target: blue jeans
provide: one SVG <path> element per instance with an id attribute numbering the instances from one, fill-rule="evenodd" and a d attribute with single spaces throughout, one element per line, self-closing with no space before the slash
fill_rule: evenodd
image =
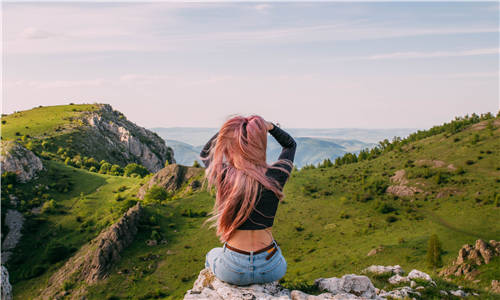
<path id="1" fill-rule="evenodd" d="M 253 251 L 248 255 L 236 252 L 226 247 L 227 242 L 221 247 L 211 249 L 206 255 L 205 267 L 209 268 L 217 278 L 225 282 L 236 285 L 247 285 L 257 283 L 265 283 L 275 281 L 280 279 L 285 275 L 287 268 L 287 263 L 281 252 L 281 248 L 273 241 L 278 249 L 268 261 L 265 257 L 270 254 L 266 251 L 253 255 Z"/>

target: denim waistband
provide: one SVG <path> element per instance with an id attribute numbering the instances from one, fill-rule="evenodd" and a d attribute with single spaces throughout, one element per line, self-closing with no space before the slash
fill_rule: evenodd
<path id="1" fill-rule="evenodd" d="M 250 253 L 250 255 L 240 253 L 232 250 L 226 247 L 227 242 L 225 242 L 223 246 L 223 250 L 224 252 L 228 251 L 230 252 L 234 255 L 241 258 L 246 259 L 250 258 L 250 262 L 252 263 L 254 258 L 258 258 L 265 257 L 270 254 L 266 251 L 257 254 L 253 254 L 254 251 L 249 251 Z M 273 239 L 272 243 L 274 243 L 274 244 L 277 249 L 278 252 L 279 248 L 279 247 L 276 241 Z"/>

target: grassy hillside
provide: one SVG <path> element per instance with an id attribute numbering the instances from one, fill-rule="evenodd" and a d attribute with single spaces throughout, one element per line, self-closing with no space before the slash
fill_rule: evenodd
<path id="1" fill-rule="evenodd" d="M 491 125 L 485 122 L 469 126 L 452 134 L 445 131 L 411 142 L 381 154 L 377 158 L 335 167 L 306 169 L 294 173 L 285 187 L 286 201 L 280 204 L 273 230 L 288 262 L 288 272 L 281 282 L 292 288 L 310 289 L 314 279 L 360 272 L 364 268 L 373 264 L 391 265 L 400 264 L 407 272 L 414 268 L 434 274 L 424 259 L 430 234 L 437 234 L 444 250 L 443 260 L 445 264 L 455 258 L 460 247 L 477 239 L 500 239 L 498 198 L 500 174 L 500 123 L 497 117 Z M 162 206 L 148 207 L 149 214 L 154 215 L 157 222 L 144 225 L 134 245 L 125 251 L 124 258 L 113 270 L 110 279 L 92 288 L 90 298 L 101 299 L 108 297 L 135 299 L 159 298 L 178 299 L 190 288 L 198 273 L 204 266 L 205 254 L 213 247 L 220 246 L 213 229 L 199 228 L 205 217 L 182 216 L 187 209 L 197 212 L 210 210 L 214 200 L 204 191 Z M 384 192 L 395 172 L 402 169 L 406 170 L 411 186 L 417 186 L 423 191 L 411 197 L 395 197 Z M 499 278 L 500 262 L 498 258 L 484 268 L 478 284 L 458 282 L 466 287 L 481 290 L 495 278 Z M 169 243 L 148 248 L 145 243 L 154 230 L 159 231 Z M 446 163 L 445 168 L 418 166 L 418 160 L 439 160 Z M 374 256 L 367 256 L 368 251 L 380 246 L 384 249 Z M 453 171 L 446 167 L 451 163 L 457 169 Z"/>
<path id="2" fill-rule="evenodd" d="M 76 105 L 68 105 L 42 106 L 28 110 L 21 111 L 4 116 L 2 116 L 2 140 L 11 140 L 20 139 L 24 135 L 28 135 L 31 137 L 41 137 L 45 138 L 51 136 L 59 135 L 78 125 L 75 121 L 83 112 L 97 110 L 97 106 L 90 104 L 78 104 Z"/>
<path id="3" fill-rule="evenodd" d="M 391 265 L 400 264 L 407 272 L 414 268 L 433 274 L 433 270 L 425 262 L 428 239 L 433 232 L 437 234 L 444 250 L 443 263 L 450 262 L 464 243 L 473 243 L 477 238 L 500 240 L 499 216 L 500 156 L 500 118 L 493 119 L 448 129 L 422 133 L 403 143 L 385 144 L 383 150 L 358 162 L 339 164 L 322 168 L 306 168 L 294 172 L 285 187 L 285 201 L 280 204 L 273 231 L 288 263 L 288 270 L 282 282 L 286 287 L 310 290 L 314 279 L 355 273 L 372 264 Z M 121 261 L 113 267 L 109 278 L 90 288 L 89 299 L 149 299 L 154 298 L 179 299 L 191 287 L 199 272 L 204 267 L 205 255 L 211 248 L 220 246 L 213 230 L 201 226 L 215 199 L 204 190 L 160 204 L 148 205 L 138 234 L 132 245 L 123 252 Z M 138 179 L 96 174 L 55 163 L 51 167 L 69 175 L 75 183 L 73 192 L 55 196 L 60 214 L 42 214 L 40 223 L 28 226 L 28 235 L 19 248 L 17 265 L 11 265 L 15 299 L 28 299 L 35 296 L 50 274 L 64 262 L 47 263 L 47 242 L 56 241 L 70 249 L 79 247 L 116 218 L 125 201 L 115 201 L 113 191 L 124 185 L 130 187 L 122 193 L 132 195 L 142 181 Z M 405 170 L 408 181 L 407 186 L 418 188 L 419 192 L 412 196 L 399 197 L 386 193 L 387 187 L 394 184 L 390 179 L 398 170 Z M 456 282 L 481 292 L 492 280 L 500 278 L 500 259 L 496 258 L 488 266 L 482 266 L 479 283 Z M 33 271 L 33 266 L 44 265 L 47 270 L 40 275 Z M 153 238 L 161 242 L 155 246 L 146 246 L 146 241 Z M 366 256 L 369 251 L 380 246 L 382 251 L 372 256 Z M 381 288 L 383 283 L 375 282 Z"/>
<path id="4" fill-rule="evenodd" d="M 27 220 L 23 228 L 23 236 L 14 254 L 7 265 L 10 273 L 10 279 L 16 290 L 16 296 L 27 299 L 37 293 L 38 289 L 43 287 L 48 277 L 60 267 L 67 258 L 85 243 L 98 235 L 100 231 L 116 221 L 126 209 L 134 204 L 133 196 L 138 189 L 142 179 L 93 173 L 88 171 L 67 166 L 59 162 L 44 160 L 43 164 L 49 169 L 38 181 L 16 186 L 25 196 L 25 202 L 30 194 L 30 204 L 36 201 L 32 198 L 51 198 L 44 203 L 50 203 L 53 199 L 53 205 L 47 205 L 29 208 L 23 206 Z M 53 182 L 64 182 L 66 190 L 60 190 L 58 186 L 54 186 Z M 39 210 L 40 214 L 32 213 L 32 210 Z M 50 187 L 47 191 L 44 186 Z"/>

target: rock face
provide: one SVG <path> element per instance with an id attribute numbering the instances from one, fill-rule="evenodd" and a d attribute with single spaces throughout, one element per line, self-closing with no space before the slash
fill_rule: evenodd
<path id="1" fill-rule="evenodd" d="M 460 276 L 465 276 L 465 279 L 473 280 L 477 273 L 476 266 L 484 264 L 488 264 L 494 256 L 500 256 L 500 242 L 494 240 L 490 240 L 489 243 L 480 239 L 475 241 L 475 245 L 466 244 L 459 250 L 457 259 L 455 259 L 449 267 L 445 268 L 440 272 L 440 276 L 448 277 L 452 275 L 459 277 Z"/>
<path id="2" fill-rule="evenodd" d="M 2 265 L 1 268 L 1 290 L 2 288 L 1 295 L 1 299 L 4 300 L 11 300 L 12 298 L 12 287 L 9 281 L 9 274 L 6 268 Z"/>
<path id="3" fill-rule="evenodd" d="M 377 297 L 376 293 L 375 288 L 369 278 L 365 276 L 361 276 L 353 274 L 348 274 L 350 275 L 345 275 L 340 278 L 332 277 L 334 278 L 320 278 L 315 280 L 315 284 L 322 290 L 325 290 L 331 293 L 336 294 L 352 294 L 356 296 L 364 298 L 373 299 Z"/>
<path id="4" fill-rule="evenodd" d="M 15 141 L 1 141 L 1 154 L 0 158 L 1 168 L 1 173 L 8 172 L 12 172 L 17 174 L 17 177 L 20 182 L 27 182 L 37 177 L 38 173 L 44 169 L 42 162 L 33 152 L 27 149 L 17 142 Z"/>
<path id="5" fill-rule="evenodd" d="M 131 244 L 137 231 L 137 226 L 142 212 L 142 208 L 138 202 L 135 206 L 130 208 L 119 221 L 102 232 L 93 240 L 89 243 L 85 245 L 58 270 L 49 280 L 46 288 L 41 294 L 39 298 L 44 299 L 54 299 L 63 292 L 63 283 L 68 280 L 72 280 L 77 285 L 71 293 L 71 299 L 79 299 L 85 292 L 85 286 L 93 284 L 107 276 L 107 273 L 111 266 L 120 259 L 120 252 L 125 248 Z"/>
<path id="6" fill-rule="evenodd" d="M 78 141 L 82 149 L 93 149 L 92 153 L 87 153 L 90 155 L 97 153 L 101 153 L 108 161 L 122 165 L 133 162 L 141 164 L 151 172 L 156 172 L 164 167 L 166 160 L 170 163 L 175 163 L 173 149 L 166 146 L 165 141 L 155 133 L 127 120 L 123 114 L 115 110 L 108 104 L 97 104 L 100 109 L 92 112 L 86 112 L 82 118 L 83 122 L 89 126 L 84 126 L 83 130 L 91 131 L 84 134 L 85 138 Z"/>
<path id="7" fill-rule="evenodd" d="M 139 189 L 137 196 L 140 199 L 144 199 L 145 194 L 149 189 L 155 185 L 162 187 L 168 191 L 175 191 L 179 189 L 182 185 L 184 183 L 188 181 L 192 178 L 204 172 L 204 168 L 189 167 L 177 164 L 171 164 L 162 169 L 155 174 L 154 174 L 152 178 Z M 189 187 L 192 191 L 200 188 L 201 184 L 195 180 L 190 183 Z"/>
<path id="8" fill-rule="evenodd" d="M 2 251 L 1 255 L 2 263 L 6 263 L 9 259 L 11 254 L 12 254 L 11 250 L 15 248 L 21 237 L 22 236 L 21 231 L 24 222 L 24 218 L 22 214 L 16 210 L 8 209 L 6 215 L 5 219 L 5 223 L 9 230 L 2 244 Z"/>
<path id="9" fill-rule="evenodd" d="M 395 184 L 388 187 L 386 191 L 387 193 L 395 195 L 401 197 L 405 197 L 412 196 L 416 193 L 419 192 L 419 193 L 423 192 L 421 189 L 407 185 L 409 182 L 407 178 L 406 177 L 406 171 L 403 169 L 395 172 L 395 175 L 390 178 L 393 183 L 395 183 Z"/>

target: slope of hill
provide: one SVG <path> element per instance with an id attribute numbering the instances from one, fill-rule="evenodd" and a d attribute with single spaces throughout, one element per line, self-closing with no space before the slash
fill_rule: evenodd
<path id="1" fill-rule="evenodd" d="M 349 273 L 357 273 L 371 265 L 400 265 L 405 269 L 417 269 L 436 275 L 426 261 L 426 254 L 429 237 L 435 233 L 443 246 L 443 265 L 452 261 L 463 244 L 472 243 L 479 238 L 486 240 L 499 239 L 500 227 L 491 224 L 498 224 L 499 206 L 498 186 L 500 178 L 500 118 L 493 119 L 447 131 L 431 130 L 414 140 L 385 151 L 376 158 L 329 168 L 312 168 L 294 172 L 285 188 L 285 201 L 280 204 L 273 230 L 274 236 L 280 244 L 288 263 L 288 271 L 280 283 L 289 288 L 310 289 L 315 278 L 337 276 Z M 190 288 L 204 264 L 205 255 L 211 248 L 220 246 L 213 229 L 201 226 L 207 212 L 213 207 L 213 197 L 202 191 L 161 206 L 148 206 L 145 211 L 157 221 L 140 230 L 137 239 L 124 253 L 124 257 L 112 270 L 109 279 L 94 286 L 88 297 L 95 299 L 108 297 L 133 298 L 164 297 L 168 299 L 179 299 Z M 477 291 L 484 296 L 491 280 L 499 277 L 500 263 L 497 257 L 486 266 L 487 271 L 478 275 L 475 282 L 456 279 L 457 283 Z M 404 186 L 418 189 L 412 194 L 398 197 L 390 192 L 389 186 Z M 153 231 L 158 231 L 167 243 L 149 247 L 145 246 Z M 401 170 L 405 170 L 405 177 L 395 176 Z"/>
<path id="2" fill-rule="evenodd" d="M 293 172 L 284 190 L 285 198 L 277 212 L 273 234 L 279 243 L 288 262 L 288 271 L 280 284 L 290 289 L 310 290 L 314 279 L 357 273 L 371 265 L 400 265 L 406 270 L 417 269 L 435 275 L 433 268 L 426 263 L 427 244 L 431 234 L 437 234 L 443 249 L 443 266 L 452 261 L 463 244 L 470 244 L 479 238 L 486 240 L 498 239 L 500 232 L 498 221 L 500 199 L 498 187 L 500 182 L 500 118 L 485 117 L 483 122 L 476 117 L 470 122 L 459 122 L 417 134 L 403 143 L 383 144 L 384 150 L 357 162 L 320 168 L 307 168 Z M 220 246 L 213 229 L 201 226 L 213 205 L 214 197 L 206 191 L 190 191 L 187 182 L 177 190 L 182 196 L 173 196 L 162 202 L 143 201 L 144 208 L 137 236 L 130 246 L 122 251 L 120 261 L 111 267 L 109 277 L 88 288 L 87 299 L 144 299 L 155 298 L 178 299 L 189 289 L 204 266 L 205 255 L 211 248 Z M 68 178 L 74 183 L 71 192 L 53 193 L 60 207 L 32 218 L 14 258 L 9 264 L 15 299 L 28 299 L 36 297 L 51 275 L 59 269 L 71 254 L 113 222 L 135 197 L 141 185 L 150 179 L 130 178 L 91 173 L 56 162 L 44 162 L 63 178 L 42 177 L 46 184 Z M 498 257 L 484 265 L 473 281 L 453 280 L 486 296 L 491 280 L 499 278 L 500 261 Z M 58 249 L 63 249 L 56 262 L 50 263 Z M 72 286 L 67 285 L 67 294 L 71 298 Z"/>
<path id="3" fill-rule="evenodd" d="M 165 161 L 174 162 L 172 149 L 166 146 L 164 140 L 156 134 L 137 125 L 127 120 L 123 114 L 115 110 L 108 104 L 88 104 L 43 106 L 2 116 L 2 140 L 16 140 L 39 156 L 64 161 L 68 158 L 77 166 L 85 163 L 90 157 L 96 162 L 105 161 L 123 167 L 130 163 L 139 163 L 152 172 L 159 170 L 165 165 Z"/>

